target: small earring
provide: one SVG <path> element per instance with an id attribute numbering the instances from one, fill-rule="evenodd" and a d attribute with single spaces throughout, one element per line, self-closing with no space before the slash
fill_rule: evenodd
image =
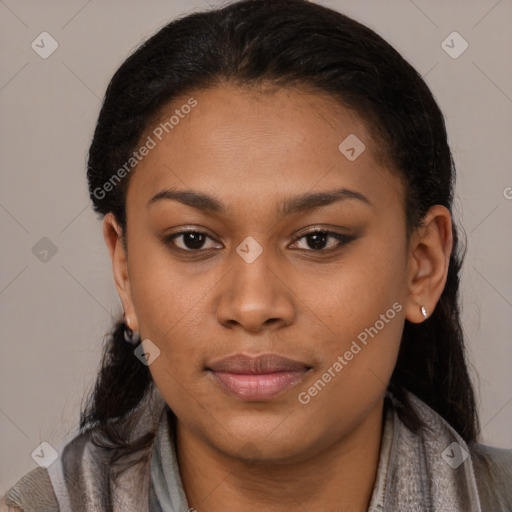
<path id="1" fill-rule="evenodd" d="M 127 318 L 124 323 L 124 338 L 126 342 L 136 346 L 140 340 L 140 336 L 138 332 L 133 333 L 135 332 L 128 326 L 129 321 Z"/>
<path id="2" fill-rule="evenodd" d="M 426 309 L 424 305 L 422 305 L 420 309 L 421 311 L 421 313 L 426 320 L 427 317 L 427 313 Z"/>

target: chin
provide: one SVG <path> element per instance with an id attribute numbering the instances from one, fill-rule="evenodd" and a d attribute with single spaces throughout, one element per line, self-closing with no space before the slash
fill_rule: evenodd
<path id="1" fill-rule="evenodd" d="M 280 442 L 271 442 L 263 437 L 256 439 L 252 439 L 248 438 L 235 446 L 231 445 L 227 447 L 225 453 L 230 456 L 246 462 L 257 464 L 295 462 L 301 458 L 300 456 L 303 452 L 299 445 L 290 443 L 285 446 Z"/>
<path id="2" fill-rule="evenodd" d="M 281 417 L 278 421 L 275 417 L 270 421 L 262 421 L 257 419 L 253 422 L 248 422 L 245 417 L 242 425 L 239 421 L 236 425 L 225 421 L 221 422 L 225 429 L 218 428 L 223 431 L 217 433 L 222 437 L 213 439 L 211 430 L 207 435 L 210 441 L 217 449 L 232 457 L 254 463 L 298 461 L 311 447 L 312 443 L 304 436 L 304 432 L 309 432 L 305 425 L 300 430 L 302 434 L 297 430 L 297 424 L 290 430 L 290 425 L 286 425 Z"/>

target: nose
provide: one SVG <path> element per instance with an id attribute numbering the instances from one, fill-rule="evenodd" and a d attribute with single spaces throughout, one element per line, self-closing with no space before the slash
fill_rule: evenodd
<path id="1" fill-rule="evenodd" d="M 222 283 L 221 295 L 218 299 L 217 310 L 218 321 L 225 327 L 232 328 L 239 326 L 250 332 L 259 332 L 266 328 L 277 329 L 291 324 L 295 317 L 295 309 L 294 298 L 290 283 L 286 283 L 285 275 L 280 274 L 279 269 L 265 259 L 265 252 L 250 264 L 235 254 L 235 261 Z"/>

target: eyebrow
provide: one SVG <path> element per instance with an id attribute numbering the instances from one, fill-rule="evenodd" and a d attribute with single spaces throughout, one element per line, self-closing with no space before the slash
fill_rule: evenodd
<path id="1" fill-rule="evenodd" d="M 359 192 L 345 188 L 301 194 L 287 199 L 277 207 L 277 212 L 278 216 L 282 217 L 312 210 L 332 204 L 336 202 L 347 200 L 357 200 L 371 206 L 371 203 L 368 198 Z M 219 214 L 226 213 L 227 209 L 220 200 L 212 196 L 199 192 L 187 190 L 165 189 L 158 193 L 147 202 L 147 208 L 160 201 L 165 200 L 175 200 L 201 211 L 206 212 Z"/>

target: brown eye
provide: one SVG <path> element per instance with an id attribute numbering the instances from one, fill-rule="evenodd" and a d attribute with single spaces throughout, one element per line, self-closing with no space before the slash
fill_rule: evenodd
<path id="1" fill-rule="evenodd" d="M 299 249 L 310 250 L 318 252 L 326 252 L 337 249 L 348 243 L 354 239 L 354 237 L 327 230 L 315 230 L 302 235 L 294 242 L 295 244 L 304 239 L 306 247 L 298 247 Z"/>
<path id="2" fill-rule="evenodd" d="M 191 252 L 209 249 L 213 247 L 204 247 L 205 242 L 209 239 L 213 241 L 206 233 L 195 231 L 182 231 L 184 232 L 175 233 L 164 238 L 164 244 L 171 245 L 181 250 Z M 178 239 L 178 243 L 174 241 Z"/>

